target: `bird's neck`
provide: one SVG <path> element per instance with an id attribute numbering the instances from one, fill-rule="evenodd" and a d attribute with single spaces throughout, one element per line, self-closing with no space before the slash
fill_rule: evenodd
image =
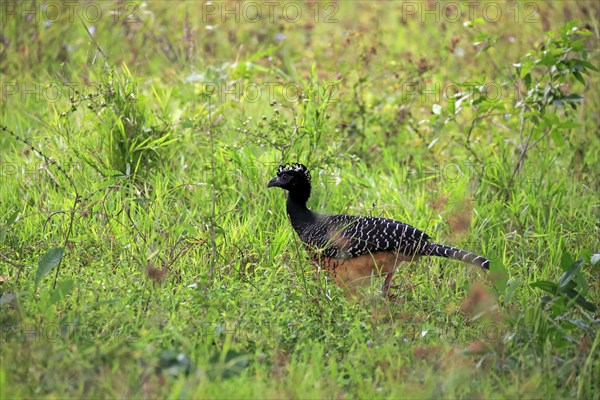
<path id="1" fill-rule="evenodd" d="M 307 226 L 316 220 L 316 215 L 306 207 L 308 196 L 295 192 L 289 192 L 286 204 L 286 210 L 293 227 L 298 232 L 299 236 Z"/>

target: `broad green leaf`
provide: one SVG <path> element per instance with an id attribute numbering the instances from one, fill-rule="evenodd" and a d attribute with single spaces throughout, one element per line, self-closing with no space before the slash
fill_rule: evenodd
<path id="1" fill-rule="evenodd" d="M 569 269 L 562 275 L 558 283 L 558 288 L 561 289 L 565 288 L 568 283 L 575 277 L 575 275 L 579 273 L 582 262 L 582 260 L 578 260 L 577 262 L 573 263 Z"/>
<path id="2" fill-rule="evenodd" d="M 15 210 L 7 220 L 6 224 L 7 226 L 11 225 L 15 222 L 16 222 L 18 216 L 20 212 L 20 210 L 18 209 L 16 210 Z"/>
<path id="3" fill-rule="evenodd" d="M 533 65 L 531 61 L 527 59 L 527 61 L 519 66 L 520 70 L 519 72 L 520 74 L 520 78 L 527 79 L 527 76 L 529 76 L 529 81 L 531 82 L 530 72 L 531 72 Z"/>
<path id="4" fill-rule="evenodd" d="M 551 306 L 552 316 L 555 318 L 565 313 L 569 304 L 568 300 L 564 297 L 558 297 L 554 299 L 554 301 Z"/>
<path id="5" fill-rule="evenodd" d="M 579 71 L 575 71 L 574 70 L 573 75 L 578 81 L 584 85 L 585 85 L 585 80 Z"/>
<path id="6" fill-rule="evenodd" d="M 544 114 L 540 124 L 542 128 L 553 126 L 557 125 L 560 121 L 558 117 L 554 114 L 548 113 L 549 114 Z"/>
<path id="7" fill-rule="evenodd" d="M 556 125 L 558 129 L 574 129 L 580 127 L 580 124 L 577 123 L 573 121 L 563 121 Z"/>
<path id="8" fill-rule="evenodd" d="M 550 133 L 550 136 L 552 140 L 557 146 L 561 146 L 564 144 L 564 140 L 563 135 L 560 131 L 556 129 L 552 129 Z"/>
<path id="9" fill-rule="evenodd" d="M 561 257 L 560 266 L 563 271 L 568 271 L 575 261 L 571 255 L 566 251 L 563 251 L 563 253 Z"/>
<path id="10" fill-rule="evenodd" d="M 65 250 L 61 247 L 56 247 L 50 249 L 44 254 L 40 260 L 39 260 L 35 278 L 35 285 L 37 286 L 43 277 L 53 268 L 59 263 L 62 258 Z"/>
<path id="11" fill-rule="evenodd" d="M 575 290 L 571 289 L 569 289 L 564 292 L 572 299 L 575 299 L 576 303 L 581 307 L 588 311 L 593 312 L 597 311 L 596 310 L 596 306 L 585 299 L 585 297 L 580 293 Z"/>
<path id="12" fill-rule="evenodd" d="M 583 96 L 573 93 L 563 97 L 564 98 L 560 99 L 566 102 L 581 102 L 584 100 Z"/>
<path id="13" fill-rule="evenodd" d="M 559 291 L 562 292 L 569 290 L 573 290 L 574 289 L 578 286 L 575 280 L 576 280 L 575 278 L 579 275 L 576 275 L 574 279 L 570 280 L 569 282 L 565 284 L 565 286 L 559 288 Z"/>
<path id="14" fill-rule="evenodd" d="M 593 312 L 595 313 L 597 309 L 596 305 L 588 301 L 582 296 L 581 295 L 577 297 L 576 301 L 578 305 L 588 311 Z"/>
<path id="15" fill-rule="evenodd" d="M 592 64 L 587 61 L 583 60 L 578 60 L 579 62 L 580 63 L 587 68 L 595 71 L 599 71 L 597 70 L 599 69 Z"/>
<path id="16" fill-rule="evenodd" d="M 74 286 L 74 279 L 67 279 L 62 281 L 52 294 L 50 300 L 52 304 L 65 298 L 72 290 Z"/>
<path id="17" fill-rule="evenodd" d="M 546 66 L 552 66 L 558 63 L 558 59 L 555 55 L 550 52 L 546 51 L 538 61 L 539 64 Z"/>
<path id="18" fill-rule="evenodd" d="M 530 73 L 527 73 L 524 77 L 524 82 L 527 90 L 529 90 L 531 86 L 531 82 L 532 82 Z"/>
<path id="19" fill-rule="evenodd" d="M 556 294 L 558 287 L 556 283 L 548 281 L 543 280 L 539 280 L 530 284 L 530 287 L 537 288 L 552 294 Z"/>

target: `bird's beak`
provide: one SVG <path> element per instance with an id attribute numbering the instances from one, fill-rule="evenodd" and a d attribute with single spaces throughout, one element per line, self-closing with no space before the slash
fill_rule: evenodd
<path id="1" fill-rule="evenodd" d="M 278 176 L 273 177 L 268 183 L 267 187 L 279 187 L 280 185 L 280 181 Z"/>

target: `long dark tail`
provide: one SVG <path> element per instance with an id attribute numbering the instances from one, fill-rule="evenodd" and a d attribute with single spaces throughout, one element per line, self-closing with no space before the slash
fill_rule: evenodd
<path id="1" fill-rule="evenodd" d="M 421 254 L 426 255 L 444 257 L 459 260 L 485 269 L 489 269 L 489 260 L 483 257 L 470 252 L 449 246 L 433 243 L 429 243 L 423 250 Z"/>

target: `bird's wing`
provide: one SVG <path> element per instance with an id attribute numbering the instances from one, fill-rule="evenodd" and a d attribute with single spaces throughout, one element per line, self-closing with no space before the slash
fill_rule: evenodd
<path id="1" fill-rule="evenodd" d="M 320 251 L 325 257 L 342 258 L 348 258 L 381 251 L 391 251 L 409 255 L 417 254 L 428 241 L 429 236 L 416 228 L 398 221 L 376 217 L 366 217 L 343 215 L 320 215 L 316 223 L 304 232 L 301 238 L 306 244 L 314 250 Z"/>

